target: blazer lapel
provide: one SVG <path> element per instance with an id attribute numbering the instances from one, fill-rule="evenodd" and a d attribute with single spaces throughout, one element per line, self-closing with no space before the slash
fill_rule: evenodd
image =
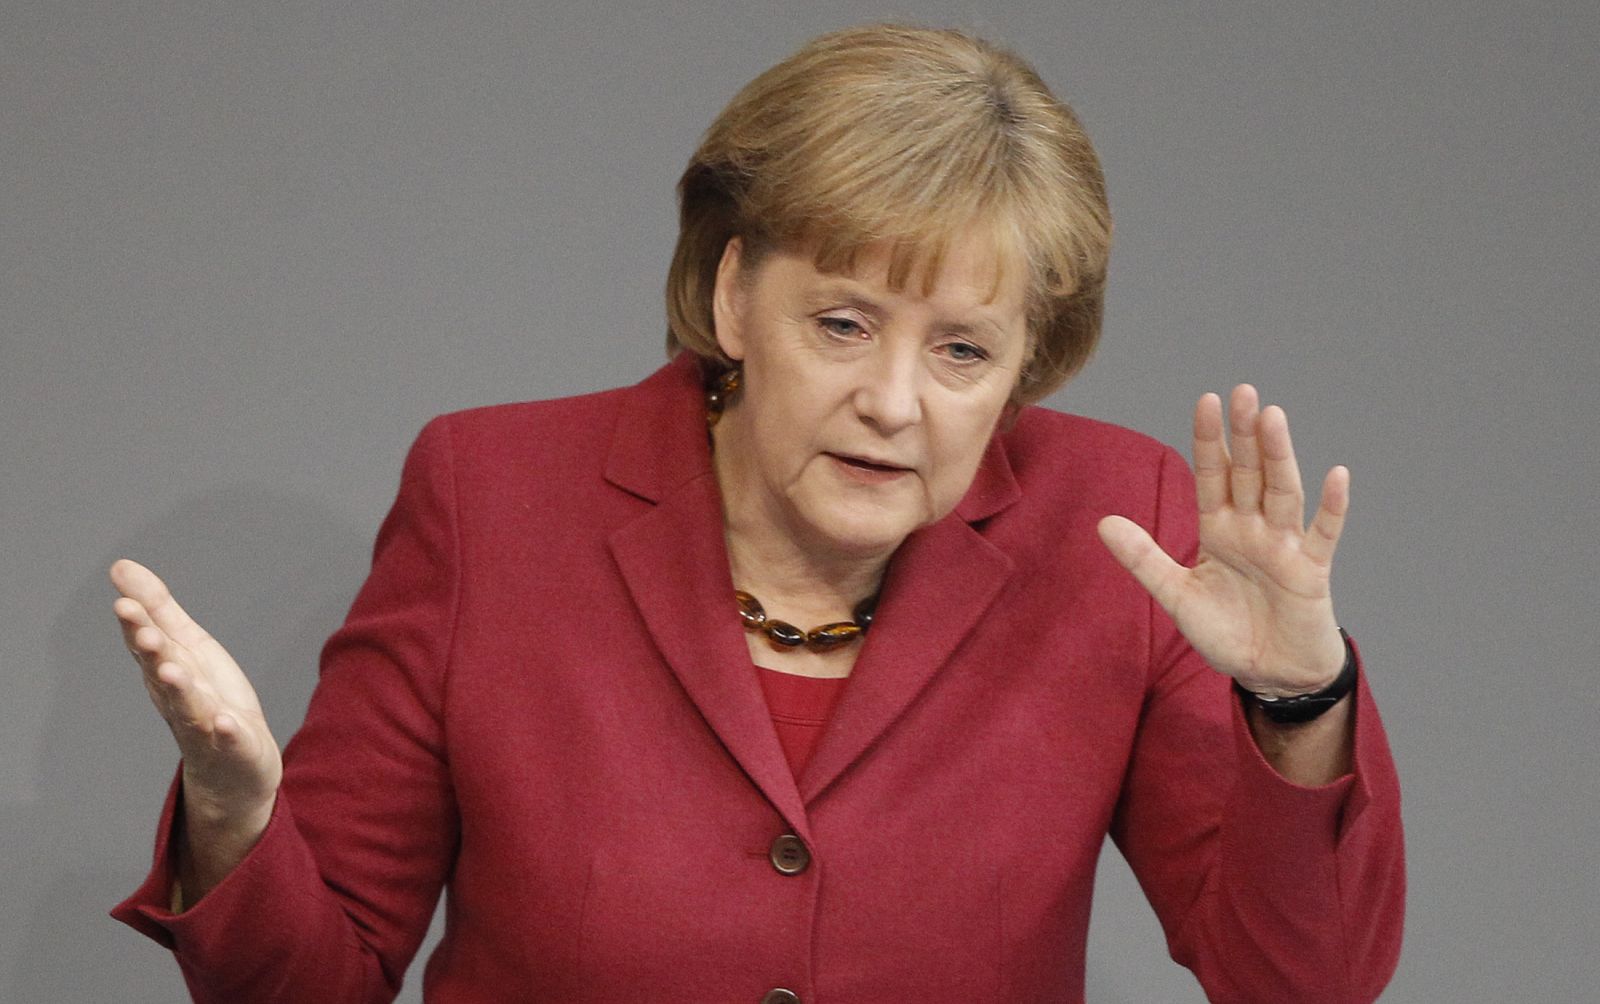
<path id="1" fill-rule="evenodd" d="M 880 603 L 847 686 L 800 782 L 802 798 L 809 804 L 870 747 L 920 693 L 994 601 L 1013 570 L 1012 559 L 981 536 L 956 513 L 911 535 L 893 556 L 884 581 Z"/>
<path id="2" fill-rule="evenodd" d="M 804 809 L 793 777 L 775 733 L 735 611 L 724 538 L 720 494 L 710 464 L 697 368 L 681 357 L 633 390 L 621 413 L 606 473 L 610 481 L 656 504 L 609 537 L 610 549 L 648 632 L 691 701 L 732 757 L 800 836 L 809 839 Z"/>

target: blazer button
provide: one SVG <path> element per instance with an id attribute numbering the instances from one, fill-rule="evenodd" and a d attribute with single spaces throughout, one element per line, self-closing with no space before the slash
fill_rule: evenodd
<path id="1" fill-rule="evenodd" d="M 796 875 L 806 870 L 811 860 L 810 853 L 801 839 L 793 834 L 784 834 L 774 840 L 769 851 L 769 859 L 774 868 L 783 875 Z M 787 1001 L 791 998 L 773 998 L 772 1001 Z M 782 993 L 789 994 L 785 989 Z"/>
<path id="2" fill-rule="evenodd" d="M 801 1004 L 799 996 L 787 989 L 781 988 L 775 988 L 766 993 L 761 1000 L 761 1004 Z"/>

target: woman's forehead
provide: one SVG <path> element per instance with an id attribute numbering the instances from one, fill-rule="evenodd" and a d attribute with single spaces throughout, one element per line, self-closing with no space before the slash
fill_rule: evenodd
<path id="1" fill-rule="evenodd" d="M 988 227 L 970 227 L 947 236 L 935 236 L 920 240 L 911 239 L 844 242 L 809 241 L 795 252 L 807 260 L 819 277 L 842 279 L 896 293 L 909 292 L 927 299 L 959 299 L 998 307 L 1019 306 L 1026 300 L 1029 271 L 1025 266 L 1026 254 Z"/>

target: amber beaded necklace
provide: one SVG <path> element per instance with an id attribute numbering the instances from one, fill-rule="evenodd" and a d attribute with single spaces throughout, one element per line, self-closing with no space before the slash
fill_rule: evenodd
<path id="1" fill-rule="evenodd" d="M 770 618 L 755 596 L 743 590 L 736 590 L 735 594 L 740 621 L 747 630 L 763 632 L 776 651 L 790 651 L 804 646 L 816 651 L 829 651 L 854 641 L 866 632 L 872 621 L 878 597 L 874 594 L 860 601 L 852 611 L 852 620 L 827 623 L 807 631 L 785 621 Z M 706 393 L 706 416 L 708 428 L 716 425 L 727 405 L 740 388 L 740 371 L 736 368 L 727 371 L 716 379 Z"/>
<path id="2" fill-rule="evenodd" d="M 735 591 L 740 619 L 745 629 L 764 633 L 774 649 L 781 651 L 791 650 L 804 646 L 816 651 L 828 651 L 852 642 L 865 633 L 872 621 L 878 596 L 874 595 L 863 599 L 853 610 L 853 620 L 827 623 L 807 631 L 787 622 L 768 617 L 761 603 L 751 594 L 742 590 Z"/>

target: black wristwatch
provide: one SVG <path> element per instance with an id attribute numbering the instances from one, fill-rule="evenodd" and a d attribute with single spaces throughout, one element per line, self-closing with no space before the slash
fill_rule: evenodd
<path id="1" fill-rule="evenodd" d="M 1307 722 L 1321 715 L 1345 697 L 1354 689 L 1357 679 L 1356 657 L 1348 635 L 1341 626 L 1339 632 L 1345 648 L 1345 662 L 1339 674 L 1332 684 L 1320 691 L 1283 698 L 1266 697 L 1247 690 L 1234 681 L 1233 686 L 1248 707 L 1253 704 L 1271 721 L 1278 724 L 1293 724 Z"/>

